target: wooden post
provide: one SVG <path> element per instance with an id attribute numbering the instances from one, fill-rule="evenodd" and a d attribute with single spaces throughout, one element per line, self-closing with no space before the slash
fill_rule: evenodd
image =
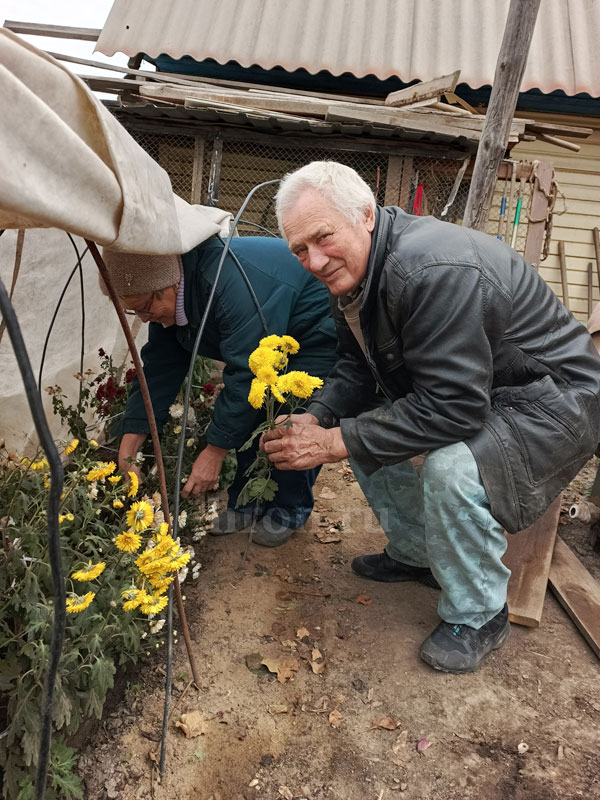
<path id="1" fill-rule="evenodd" d="M 593 305 L 593 266 L 592 262 L 588 262 L 588 318 L 591 317 Z"/>
<path id="2" fill-rule="evenodd" d="M 407 207 L 409 200 L 413 168 L 413 156 L 405 156 L 403 161 L 402 176 L 398 206 L 405 211 L 407 211 Z"/>
<path id="3" fill-rule="evenodd" d="M 469 194 L 462 225 L 484 231 L 495 186 L 498 167 L 505 154 L 511 126 L 537 16 L 540 0 L 511 0 L 503 38 L 498 58 L 492 91 L 478 150 Z"/>
<path id="4" fill-rule="evenodd" d="M 600 289 L 600 230 L 597 226 L 593 230 L 593 236 L 595 252 L 597 273 L 598 275 L 598 283 Z"/>
<path id="5" fill-rule="evenodd" d="M 403 157 L 391 155 L 388 158 L 388 166 L 386 180 L 386 188 L 384 200 L 384 206 L 398 206 L 399 202 L 402 172 Z"/>
<path id="6" fill-rule="evenodd" d="M 193 172 L 192 179 L 191 204 L 202 204 L 201 190 L 202 188 L 203 164 L 204 154 L 204 139 L 200 136 L 195 137 Z"/>
<path id="7" fill-rule="evenodd" d="M 550 193 L 554 169 L 551 163 L 541 162 L 538 167 L 532 191 L 532 198 L 524 256 L 524 260 L 538 269 L 547 223 L 547 213 L 550 200 Z"/>

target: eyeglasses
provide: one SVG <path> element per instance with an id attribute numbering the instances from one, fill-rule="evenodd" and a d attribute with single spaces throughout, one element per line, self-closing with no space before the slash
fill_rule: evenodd
<path id="1" fill-rule="evenodd" d="M 146 304 L 144 308 L 136 310 L 123 309 L 124 314 L 132 316 L 145 316 L 152 315 L 151 309 L 155 299 L 155 291 L 151 295 L 150 300 Z"/>

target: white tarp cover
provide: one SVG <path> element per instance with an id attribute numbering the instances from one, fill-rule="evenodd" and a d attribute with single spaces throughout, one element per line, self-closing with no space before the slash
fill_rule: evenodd
<path id="1" fill-rule="evenodd" d="M 57 61 L 4 28 L 0 28 L 0 141 L 1 145 L 0 194 L 0 228 L 56 227 L 92 240 L 99 244 L 128 252 L 162 254 L 184 253 L 220 230 L 220 225 L 229 215 L 216 209 L 190 205 L 173 193 L 168 175 L 134 140 L 99 101 L 81 80 Z"/>

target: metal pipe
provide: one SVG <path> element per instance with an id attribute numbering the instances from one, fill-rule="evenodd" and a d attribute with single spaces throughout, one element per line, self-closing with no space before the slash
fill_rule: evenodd
<path id="1" fill-rule="evenodd" d="M 576 519 L 585 524 L 593 524 L 600 520 L 600 509 L 594 504 L 587 501 L 581 501 L 580 503 L 571 505 L 568 512 L 571 519 Z"/>

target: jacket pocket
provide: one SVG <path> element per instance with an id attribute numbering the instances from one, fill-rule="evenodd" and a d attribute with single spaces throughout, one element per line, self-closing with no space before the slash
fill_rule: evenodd
<path id="1" fill-rule="evenodd" d="M 549 375 L 524 387 L 516 387 L 496 390 L 492 396 L 492 407 L 504 421 L 514 438 L 531 485 L 537 486 L 559 476 L 570 472 L 570 467 L 588 457 L 593 450 L 594 436 L 586 408 L 578 396 L 577 392 L 569 387 L 560 390 Z"/>

